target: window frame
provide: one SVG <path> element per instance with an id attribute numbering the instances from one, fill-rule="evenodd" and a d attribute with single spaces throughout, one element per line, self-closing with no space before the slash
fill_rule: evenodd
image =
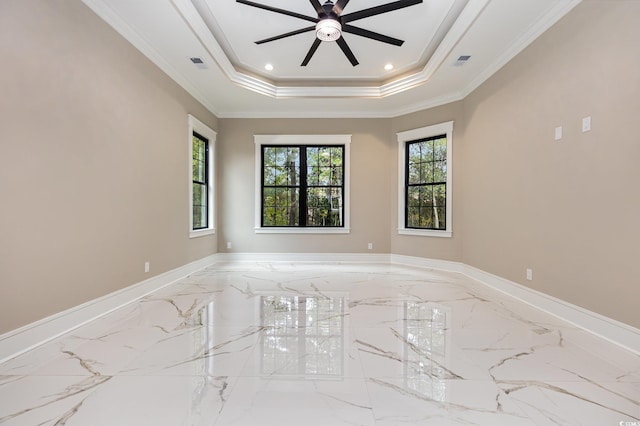
<path id="1" fill-rule="evenodd" d="M 452 203 L 453 205 L 452 186 L 453 164 L 452 159 L 453 137 L 453 121 L 442 123 L 397 133 L 398 147 L 398 234 L 403 235 L 429 236 L 432 237 L 452 237 L 453 233 L 452 220 Z M 431 138 L 435 137 L 441 135 L 446 135 L 447 149 L 446 159 L 447 167 L 446 190 L 446 201 L 445 205 L 446 213 L 446 228 L 443 230 L 411 228 L 406 227 L 406 196 L 407 186 L 406 181 L 407 163 L 406 150 L 409 143 Z"/>
<path id="2" fill-rule="evenodd" d="M 255 223 L 255 233 L 288 234 L 343 234 L 350 233 L 350 153 L 351 135 L 254 135 L 255 151 L 255 197 L 254 201 Z M 343 171 L 344 175 L 343 188 L 343 227 L 315 227 L 311 226 L 301 227 L 262 227 L 262 171 L 263 165 L 262 146 L 344 146 Z"/>
<path id="3" fill-rule="evenodd" d="M 215 234 L 216 230 L 215 221 L 215 206 L 214 175 L 214 171 L 215 165 L 214 160 L 215 144 L 217 133 L 211 129 L 205 124 L 192 115 L 188 115 L 188 182 L 189 228 L 189 238 L 195 238 L 208 235 Z M 193 191 L 194 187 L 193 176 L 193 137 L 195 133 L 206 140 L 208 147 L 206 150 L 207 154 L 206 163 L 207 199 L 207 228 L 194 229 L 193 212 Z"/>

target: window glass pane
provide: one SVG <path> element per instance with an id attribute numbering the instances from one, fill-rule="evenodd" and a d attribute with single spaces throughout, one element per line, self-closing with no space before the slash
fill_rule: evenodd
<path id="1" fill-rule="evenodd" d="M 341 186 L 343 181 L 343 168 L 340 166 L 334 166 L 331 171 L 330 185 L 339 186 Z"/>
<path id="2" fill-rule="evenodd" d="M 433 141 L 434 145 L 434 161 L 446 161 L 447 157 L 447 144 L 446 137 L 442 137 Z"/>
<path id="3" fill-rule="evenodd" d="M 445 184 L 441 184 L 439 185 L 434 185 L 433 188 L 433 193 L 434 201 L 433 205 L 440 207 L 444 207 L 446 204 L 446 186 Z"/>
<path id="4" fill-rule="evenodd" d="M 263 195 L 263 205 L 268 206 L 276 206 L 275 188 L 264 188 Z"/>
<path id="5" fill-rule="evenodd" d="M 447 166 L 446 161 L 437 161 L 433 163 L 433 178 L 432 182 L 446 182 L 447 174 Z"/>
<path id="6" fill-rule="evenodd" d="M 192 200 L 193 212 L 193 229 L 199 229 L 208 227 L 207 206 L 207 186 L 200 184 L 193 184 L 193 196 Z"/>
<path id="7" fill-rule="evenodd" d="M 206 142 L 202 140 L 195 136 L 193 136 L 192 141 L 192 180 L 199 182 L 206 182 Z"/>
<path id="8" fill-rule="evenodd" d="M 264 166 L 264 172 L 263 170 L 264 176 L 264 185 L 266 185 L 270 186 L 275 185 L 276 180 L 275 178 L 276 174 L 276 170 L 275 167 Z"/>
<path id="9" fill-rule="evenodd" d="M 199 182 L 205 182 L 206 180 L 206 165 L 205 161 L 202 161 L 194 159 L 193 162 L 193 175 L 192 180 Z"/>
<path id="10" fill-rule="evenodd" d="M 314 165 L 312 166 L 308 166 L 307 171 L 307 182 L 309 186 L 315 186 L 319 185 L 320 174 L 320 170 L 318 166 Z"/>
<path id="11" fill-rule="evenodd" d="M 413 186 L 408 188 L 407 200 L 408 206 L 412 207 L 417 206 L 419 206 L 420 202 L 420 187 L 418 186 Z"/>
<path id="12" fill-rule="evenodd" d="M 276 149 L 271 147 L 263 147 L 263 164 L 265 168 L 268 167 L 275 166 Z"/>
<path id="13" fill-rule="evenodd" d="M 425 186 L 420 188 L 420 205 L 424 207 L 428 206 L 432 206 L 434 203 L 434 195 L 432 186 Z"/>
<path id="14" fill-rule="evenodd" d="M 295 188 L 265 188 L 263 199 L 265 203 L 263 210 L 263 226 L 297 226 L 299 223 L 299 207 L 298 203 L 299 195 L 299 190 Z"/>
<path id="15" fill-rule="evenodd" d="M 318 226 L 329 227 L 342 226 L 343 215 L 342 208 L 342 188 L 309 188 L 307 191 L 307 226 Z"/>
<path id="16" fill-rule="evenodd" d="M 433 228 L 436 229 L 446 229 L 446 211 L 445 207 L 436 207 L 438 208 L 434 208 L 434 221 Z"/>
<path id="17" fill-rule="evenodd" d="M 420 163 L 410 163 L 409 166 L 408 179 L 408 183 L 411 184 L 415 184 L 420 183 Z"/>
<path id="18" fill-rule="evenodd" d="M 420 210 L 420 223 L 419 227 L 424 228 L 432 228 L 433 226 L 433 208 L 431 207 L 421 207 Z"/>
<path id="19" fill-rule="evenodd" d="M 193 136 L 193 148 L 192 155 L 194 160 L 199 160 L 204 161 L 206 155 L 205 154 L 205 141 L 202 140 L 195 136 Z"/>
<path id="20" fill-rule="evenodd" d="M 287 149 L 286 147 L 284 148 L 275 148 L 276 153 L 275 160 L 276 165 L 280 166 L 284 166 L 287 160 Z"/>
<path id="21" fill-rule="evenodd" d="M 407 227 L 415 228 L 419 227 L 419 211 L 420 211 L 419 207 L 415 206 L 412 206 L 407 209 L 408 210 L 407 215 Z"/>

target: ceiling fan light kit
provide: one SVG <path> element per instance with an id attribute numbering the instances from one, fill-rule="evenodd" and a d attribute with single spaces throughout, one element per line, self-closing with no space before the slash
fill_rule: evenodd
<path id="1" fill-rule="evenodd" d="M 316 36 L 319 40 L 324 41 L 334 41 L 341 37 L 342 26 L 339 22 L 333 19 L 328 18 L 319 21 L 316 26 Z"/>
<path id="2" fill-rule="evenodd" d="M 239 3 L 253 7 L 293 17 L 307 21 L 314 22 L 316 26 L 310 26 L 254 42 L 257 44 L 261 44 L 312 31 L 316 31 L 316 37 L 301 65 L 306 67 L 322 41 L 335 41 L 351 64 L 355 67 L 359 63 L 343 37 L 343 33 L 348 33 L 400 47 L 404 41 L 368 30 L 353 26 L 349 22 L 393 11 L 422 3 L 424 0 L 400 0 L 346 14 L 341 14 L 350 0 L 337 0 L 335 5 L 331 0 L 327 0 L 323 6 L 318 0 L 309 0 L 316 12 L 318 17 L 313 17 L 247 0 L 235 0 Z"/>

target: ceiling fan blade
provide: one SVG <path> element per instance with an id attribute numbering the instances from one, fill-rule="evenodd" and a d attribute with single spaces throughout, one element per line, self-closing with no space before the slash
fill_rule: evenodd
<path id="1" fill-rule="evenodd" d="M 341 15 L 343 11 L 343 10 L 349 2 L 349 0 L 338 0 L 335 4 L 333 8 L 333 12 L 337 14 L 337 15 Z"/>
<path id="2" fill-rule="evenodd" d="M 273 7 L 266 5 L 261 4 L 246 0 L 235 0 L 239 3 L 258 8 L 273 12 L 278 13 L 297 18 L 313 22 L 318 22 L 318 17 L 311 17 L 286 10 Z"/>
<path id="3" fill-rule="evenodd" d="M 343 23 L 345 23 L 389 12 L 400 9 L 419 4 L 423 2 L 423 0 L 401 0 L 358 11 L 341 16 Z"/>
<path id="4" fill-rule="evenodd" d="M 351 63 L 354 67 L 359 64 L 359 63 L 350 49 L 343 37 L 341 37 L 336 40 L 336 42 L 343 52 L 347 58 Z"/>
<path id="5" fill-rule="evenodd" d="M 352 26 L 352 25 L 344 24 L 342 30 L 342 31 L 371 39 L 390 44 L 397 46 L 401 46 L 404 42 L 404 41 L 367 30 Z"/>
<path id="6" fill-rule="evenodd" d="M 307 65 L 321 43 L 321 40 L 316 38 L 307 54 L 302 63 L 301 66 L 307 66 Z"/>
<path id="7" fill-rule="evenodd" d="M 255 44 L 261 44 L 281 39 L 291 36 L 303 33 L 310 31 L 315 30 L 315 26 L 310 26 L 301 29 L 282 34 L 276 36 L 261 40 L 255 42 Z"/>
<path id="8" fill-rule="evenodd" d="M 318 0 L 310 0 L 310 2 L 318 14 L 319 15 L 324 13 L 324 8 L 323 10 L 322 6 Z"/>

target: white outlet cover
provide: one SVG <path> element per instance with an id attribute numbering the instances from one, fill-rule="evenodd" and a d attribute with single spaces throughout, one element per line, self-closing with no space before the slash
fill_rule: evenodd
<path id="1" fill-rule="evenodd" d="M 560 126 L 555 128 L 555 140 L 559 140 L 562 139 L 563 130 L 562 126 Z"/>
<path id="2" fill-rule="evenodd" d="M 582 119 L 582 132 L 587 132 L 591 130 L 591 116 L 589 116 Z"/>

